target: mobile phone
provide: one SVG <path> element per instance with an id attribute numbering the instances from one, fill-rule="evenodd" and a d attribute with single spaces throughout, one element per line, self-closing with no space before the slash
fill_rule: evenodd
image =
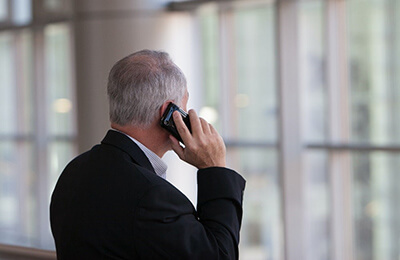
<path id="1" fill-rule="evenodd" d="M 173 103 L 170 103 L 166 109 L 164 113 L 161 118 L 160 125 L 164 128 L 169 132 L 178 140 L 183 143 L 183 141 L 176 128 L 175 121 L 174 123 L 173 117 L 173 113 L 174 111 L 178 111 L 180 113 L 185 124 L 191 133 L 191 128 L 189 116 L 186 112 Z"/>

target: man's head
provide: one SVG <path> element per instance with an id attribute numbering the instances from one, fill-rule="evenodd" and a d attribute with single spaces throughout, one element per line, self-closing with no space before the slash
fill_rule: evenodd
<path id="1" fill-rule="evenodd" d="M 171 101 L 180 105 L 187 91 L 186 78 L 182 72 L 172 61 L 167 53 L 158 51 L 144 50 L 132 54 L 120 60 L 114 65 L 109 74 L 107 90 L 110 107 L 110 122 L 123 126 L 131 125 L 142 128 L 148 128 L 160 115 L 160 109 L 166 101 Z"/>

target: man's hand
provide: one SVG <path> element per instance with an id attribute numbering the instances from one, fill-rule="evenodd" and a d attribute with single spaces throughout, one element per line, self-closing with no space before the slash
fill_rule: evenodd
<path id="1" fill-rule="evenodd" d="M 225 167 L 226 163 L 225 159 L 226 153 L 225 145 L 222 138 L 214 128 L 214 127 L 202 118 L 199 118 L 194 110 L 190 110 L 189 113 L 192 135 L 184 123 L 180 114 L 176 110 L 173 115 L 173 116 L 176 127 L 184 143 L 185 147 L 181 146 L 176 138 L 171 135 L 170 138 L 172 142 L 172 148 L 182 160 L 200 169 L 211 167 Z"/>

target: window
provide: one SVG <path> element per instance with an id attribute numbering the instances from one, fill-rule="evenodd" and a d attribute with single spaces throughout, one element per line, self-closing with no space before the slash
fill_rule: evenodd
<path id="1" fill-rule="evenodd" d="M 204 84 L 205 88 L 203 116 L 215 121 L 226 142 L 230 166 L 242 173 L 247 180 L 244 202 L 245 212 L 241 235 L 241 259 L 399 259 L 400 211 L 396 203 L 400 195 L 398 170 L 400 161 L 400 132 L 398 116 L 400 96 L 400 21 L 397 16 L 400 11 L 400 2 L 395 0 L 307 0 L 303 1 L 242 1 L 201 6 L 196 13 L 200 18 L 202 36 Z M 298 122 L 295 128 L 288 129 L 282 121 Z M 288 137 L 295 142 L 285 146 Z M 295 192 L 287 191 L 288 187 L 295 187 Z M 299 138 L 290 138 L 299 133 Z M 296 169 L 292 165 L 302 165 Z"/>
<path id="2" fill-rule="evenodd" d="M 62 16 L 64 21 L 50 22 L 39 22 L 32 20 L 31 14 L 34 9 L 32 5 L 37 5 L 35 10 L 43 10 L 39 2 L 21 0 L 17 1 L 0 1 L 0 17 L 11 17 L 3 27 L 0 21 L 0 87 L 1 91 L 0 104 L 0 142 L 0 243 L 18 245 L 48 249 L 55 249 L 49 227 L 48 212 L 51 191 L 60 172 L 65 165 L 76 153 L 75 99 L 73 90 L 74 82 L 71 66 L 72 43 L 72 34 L 67 17 Z M 44 11 L 40 14 L 46 16 Z"/>
<path id="3" fill-rule="evenodd" d="M 312 159 L 310 165 L 318 163 L 320 167 L 319 174 L 325 184 L 320 186 L 324 194 L 329 194 L 324 203 L 320 204 L 322 196 L 314 197 L 312 207 L 307 207 L 308 211 L 323 206 L 325 212 L 320 218 L 327 232 L 310 233 L 315 237 L 309 242 L 328 245 L 327 251 L 314 259 L 328 259 L 335 256 L 339 259 L 394 259 L 399 257 L 398 243 L 399 239 L 399 212 L 395 202 L 399 197 L 399 190 L 396 185 L 398 178 L 396 171 L 400 157 L 399 139 L 396 114 L 400 88 L 398 82 L 399 32 L 396 26 L 399 22 L 395 15 L 400 9 L 399 1 L 349 0 L 347 1 L 306 1 L 301 4 L 301 39 L 302 43 L 301 58 L 302 67 L 310 70 L 302 72 L 303 102 L 306 108 L 305 121 L 305 138 L 308 145 L 308 152 L 320 157 Z M 319 22 L 306 22 L 318 16 Z M 315 228 L 321 223 L 310 220 Z M 310 33 L 304 32 L 311 30 L 314 37 L 310 37 Z"/>

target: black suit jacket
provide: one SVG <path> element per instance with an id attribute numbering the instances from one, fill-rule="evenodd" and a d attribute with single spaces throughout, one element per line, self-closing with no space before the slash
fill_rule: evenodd
<path id="1" fill-rule="evenodd" d="M 217 167 L 198 170 L 198 199 L 197 212 L 187 197 L 169 183 L 156 175 L 148 159 L 136 144 L 125 135 L 115 131 L 109 131 L 100 145 L 96 145 L 89 151 L 72 160 L 60 176 L 53 193 L 50 208 L 50 218 L 58 259 L 203 259 L 237 259 L 239 236 L 242 214 L 242 199 L 245 182 L 241 176 L 232 170 Z"/>

